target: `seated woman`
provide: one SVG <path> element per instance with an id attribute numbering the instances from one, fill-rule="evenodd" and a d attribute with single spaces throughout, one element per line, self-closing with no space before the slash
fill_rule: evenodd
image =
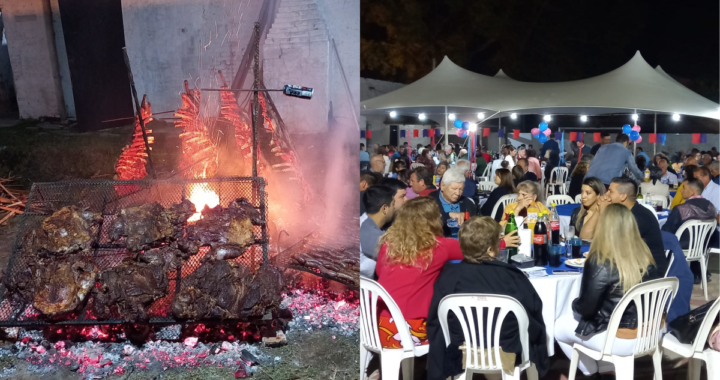
<path id="1" fill-rule="evenodd" d="M 514 186 L 518 186 L 517 185 L 525 180 L 525 173 L 523 167 L 519 165 L 516 165 L 512 170 L 511 172 Z"/>
<path id="2" fill-rule="evenodd" d="M 568 194 L 571 198 L 575 199 L 576 196 L 582 192 L 582 187 L 585 175 L 589 169 L 592 158 L 592 155 L 584 155 L 579 163 L 575 167 L 572 172 L 570 176 L 570 185 Z"/>
<path id="3" fill-rule="evenodd" d="M 543 203 L 538 201 L 538 196 L 539 192 L 537 184 L 531 181 L 524 181 L 518 185 L 517 189 L 518 197 L 516 202 L 508 204 L 503 211 L 503 214 L 500 223 L 503 227 L 509 219 L 509 214 L 512 210 L 516 216 L 528 217 L 528 224 L 534 224 L 540 211 L 549 211 Z"/>
<path id="4" fill-rule="evenodd" d="M 465 340 L 458 318 L 452 313 L 447 316 L 450 333 L 450 342 L 445 341 L 438 316 L 438 307 L 443 297 L 454 294 L 465 293 L 479 293 L 511 296 L 521 303 L 527 313 L 529 321 L 528 334 L 530 361 L 535 364 L 540 376 L 544 375 L 549 366 L 546 339 L 546 332 L 542 314 L 542 301 L 533 286 L 523 272 L 512 265 L 494 260 L 499 251 L 498 239 L 501 229 L 495 221 L 488 217 L 473 217 L 463 223 L 459 233 L 459 242 L 464 257 L 463 262 L 446 264 L 434 285 L 433 293 L 427 320 L 428 339 L 430 343 L 427 368 L 429 380 L 442 380 L 462 373 L 462 353 L 459 348 Z M 510 354 L 501 357 L 503 368 L 512 368 L 521 357 L 522 346 L 519 340 L 517 320 L 512 312 L 505 319 L 501 327 L 499 342 L 502 352 Z"/>
<path id="5" fill-rule="evenodd" d="M 581 205 L 573 211 L 570 222 L 570 226 L 575 226 L 575 235 L 583 239 L 589 240 L 593 238 L 596 226 L 600 216 L 600 211 L 598 201 L 601 196 L 605 194 L 605 185 L 597 178 L 593 177 L 589 177 L 582 182 Z"/>
<path id="6" fill-rule="evenodd" d="M 669 194 L 669 186 L 661 182 L 661 177 L 663 176 L 662 169 L 656 166 L 653 166 L 648 168 L 650 172 L 650 182 L 642 182 L 640 185 L 640 192 L 644 197 L 647 195 L 659 195 L 667 197 Z"/>
<path id="7" fill-rule="evenodd" d="M 416 345 L 427 344 L 427 340 L 425 323 L 432 295 L 432 287 L 444 264 L 451 260 L 459 260 L 463 258 L 458 241 L 451 238 L 444 238 L 440 211 L 435 200 L 430 197 L 417 197 L 408 201 L 398 210 L 392 225 L 377 243 L 380 247 L 376 268 L 377 280 L 387 291 L 396 303 L 408 322 Z M 401 342 L 394 338 L 398 331 L 388 312 L 384 310 L 379 319 L 379 328 L 383 348 L 402 348 Z"/>
<path id="8" fill-rule="evenodd" d="M 512 180 L 512 177 L 508 169 L 499 169 L 495 172 L 496 174 L 494 180 L 498 187 L 491 192 L 487 200 L 480 210 L 480 214 L 484 216 L 488 216 L 492 217 L 491 213 L 496 204 L 502 196 L 510 194 L 515 192 L 515 187 Z M 500 217 L 502 214 L 502 208 L 500 208 L 495 221 L 500 221 Z"/>
<path id="9" fill-rule="evenodd" d="M 690 180 L 694 179 L 694 172 L 698 166 L 694 164 L 686 164 L 683 169 L 683 177 L 684 179 L 682 183 L 680 184 L 672 201 L 670 207 L 671 210 L 675 208 L 677 205 L 684 204 L 686 200 L 682 196 L 682 190 L 685 184 Z M 694 163 L 695 162 L 693 157 L 692 159 Z"/>
<path id="10" fill-rule="evenodd" d="M 579 343 L 594 350 L 601 350 L 604 343 L 611 314 L 625 293 L 634 286 L 645 281 L 661 278 L 649 249 L 642 239 L 632 213 L 629 209 L 621 204 L 609 204 L 601 214 L 583 271 L 579 296 L 572 303 L 573 314 L 567 313 L 556 320 L 554 336 L 564 353 L 571 358 L 573 343 Z M 635 344 L 637 321 L 637 314 L 635 305 L 631 303 L 623 313 L 612 353 L 625 356 L 632 355 Z M 613 364 L 606 362 L 597 362 L 580 352 L 579 361 L 579 369 L 587 376 L 598 372 L 603 373 L 613 371 Z"/>

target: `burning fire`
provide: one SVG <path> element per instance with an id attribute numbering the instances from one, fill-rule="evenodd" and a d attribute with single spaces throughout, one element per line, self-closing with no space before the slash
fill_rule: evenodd
<path id="1" fill-rule="evenodd" d="M 194 222 L 201 219 L 201 211 L 205 208 L 206 204 L 209 208 L 213 208 L 219 205 L 219 197 L 215 191 L 207 188 L 207 184 L 197 184 L 193 189 L 189 198 L 190 201 L 195 205 L 197 212 L 188 219 L 188 222 Z"/>

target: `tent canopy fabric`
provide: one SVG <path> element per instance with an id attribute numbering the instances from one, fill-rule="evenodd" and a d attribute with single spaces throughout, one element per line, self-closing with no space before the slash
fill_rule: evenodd
<path id="1" fill-rule="evenodd" d="M 364 114 L 377 114 L 395 110 L 406 114 L 425 112 L 428 116 L 445 114 L 445 106 L 448 113 L 455 113 L 462 117 L 484 111 L 488 117 L 495 114 L 514 112 L 520 114 L 575 114 L 594 115 L 632 113 L 675 113 L 716 119 L 720 119 L 719 105 L 692 91 L 673 79 L 659 67 L 654 70 L 637 51 L 633 58 L 622 66 L 608 73 L 594 77 L 575 81 L 547 83 L 520 82 L 509 78 L 501 71 L 494 77 L 474 73 L 457 66 L 446 57 L 436 69 L 417 81 L 394 91 L 362 102 L 361 107 Z"/>

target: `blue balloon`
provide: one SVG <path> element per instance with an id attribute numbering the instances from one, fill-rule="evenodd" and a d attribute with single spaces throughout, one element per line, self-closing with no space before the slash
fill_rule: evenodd
<path id="1" fill-rule="evenodd" d="M 639 139 L 640 135 L 640 133 L 636 131 L 631 131 L 629 134 L 629 136 L 630 140 L 635 141 Z"/>
<path id="2" fill-rule="evenodd" d="M 464 132 L 461 137 L 464 138 L 466 138 L 468 136 L 467 132 Z"/>
<path id="3" fill-rule="evenodd" d="M 628 135 L 632 132 L 632 128 L 629 124 L 625 124 L 622 128 L 623 133 Z"/>
<path id="4" fill-rule="evenodd" d="M 541 122 L 538 127 L 541 132 L 543 132 L 548 128 L 548 124 L 545 122 Z"/>
<path id="5" fill-rule="evenodd" d="M 548 138 L 546 135 L 542 134 L 540 134 L 539 136 L 538 134 L 538 139 L 540 143 L 544 143 L 547 142 Z"/>
<path id="6" fill-rule="evenodd" d="M 463 127 L 462 126 L 463 122 L 460 120 L 456 119 L 454 122 L 454 126 L 459 129 Z"/>
<path id="7" fill-rule="evenodd" d="M 462 129 L 466 131 L 469 130 L 470 124 L 469 122 L 462 122 Z"/>

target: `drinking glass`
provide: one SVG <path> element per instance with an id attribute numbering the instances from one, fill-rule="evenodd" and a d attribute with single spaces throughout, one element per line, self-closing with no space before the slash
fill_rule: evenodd
<path id="1" fill-rule="evenodd" d="M 561 264 L 561 254 L 562 254 L 560 245 L 551 245 L 547 248 L 549 248 L 549 265 L 552 267 L 559 267 Z"/>
<path id="2" fill-rule="evenodd" d="M 655 207 L 657 212 L 662 212 L 663 210 L 663 202 L 661 201 L 656 201 L 655 203 Z"/>
<path id="3" fill-rule="evenodd" d="M 500 261 L 504 263 L 508 263 L 508 258 L 509 250 L 507 249 L 501 249 L 496 259 L 498 261 Z"/>
<path id="4" fill-rule="evenodd" d="M 567 257 L 571 257 L 571 241 L 575 236 L 575 227 L 573 226 L 567 226 L 565 230 L 565 241 L 566 255 Z"/>

